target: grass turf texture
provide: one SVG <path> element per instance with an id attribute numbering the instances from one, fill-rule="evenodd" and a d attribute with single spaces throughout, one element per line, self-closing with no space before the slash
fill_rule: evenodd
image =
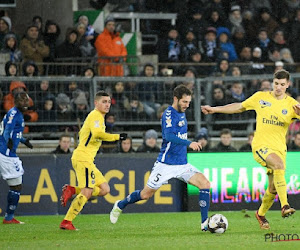
<path id="1" fill-rule="evenodd" d="M 300 241 L 276 242 L 265 242 L 265 233 L 284 234 L 296 234 L 300 235 L 300 216 L 296 213 L 292 217 L 285 219 L 281 218 L 280 211 L 269 211 L 267 217 L 271 226 L 271 230 L 261 230 L 254 216 L 254 211 L 239 211 L 237 212 L 219 212 L 226 216 L 229 222 L 229 229 L 223 234 L 214 234 L 200 231 L 200 213 L 193 212 L 179 213 L 170 213 L 122 214 L 117 224 L 114 225 L 110 223 L 108 214 L 94 215 L 79 215 L 74 222 L 75 227 L 79 228 L 79 231 L 67 231 L 59 229 L 59 225 L 64 216 L 22 216 L 16 217 L 27 224 L 22 225 L 6 225 L 0 224 L 0 249 L 81 249 L 201 249 L 300 249 Z"/>

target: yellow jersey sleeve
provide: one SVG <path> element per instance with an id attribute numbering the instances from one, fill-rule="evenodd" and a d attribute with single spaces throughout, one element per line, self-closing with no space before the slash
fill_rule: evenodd
<path id="1" fill-rule="evenodd" d="M 256 93 L 252 95 L 252 96 L 248 98 L 244 101 L 242 103 L 243 108 L 245 108 L 247 110 L 255 110 L 258 104 L 258 103 L 257 99 L 258 100 L 261 94 L 261 92 L 256 92 Z"/>

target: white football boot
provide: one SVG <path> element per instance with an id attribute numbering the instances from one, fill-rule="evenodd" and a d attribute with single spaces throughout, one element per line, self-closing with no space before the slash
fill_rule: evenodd
<path id="1" fill-rule="evenodd" d="M 205 232 L 208 231 L 208 218 L 202 223 L 201 224 L 201 230 Z"/>
<path id="2" fill-rule="evenodd" d="M 122 212 L 122 210 L 118 207 L 117 203 L 118 204 L 120 200 L 117 200 L 114 204 L 113 208 L 110 213 L 110 220 L 112 224 L 115 224 L 118 220 L 119 217 Z"/>

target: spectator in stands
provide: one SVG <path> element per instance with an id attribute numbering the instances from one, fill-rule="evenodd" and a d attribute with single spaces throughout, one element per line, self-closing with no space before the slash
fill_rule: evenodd
<path id="1" fill-rule="evenodd" d="M 116 120 L 116 115 L 114 113 L 110 112 L 105 115 L 105 120 L 106 132 L 111 133 L 113 133 L 123 131 L 123 128 L 118 126 L 115 124 Z"/>
<path id="2" fill-rule="evenodd" d="M 98 61 L 99 65 L 98 74 L 101 76 L 123 76 L 124 74 L 123 63 L 126 59 L 127 54 L 127 50 L 121 39 L 119 32 L 116 32 L 115 27 L 115 20 L 109 16 L 105 21 L 105 26 L 104 30 L 97 38 L 95 42 L 95 46 L 99 57 Z"/>
<path id="3" fill-rule="evenodd" d="M 275 48 L 271 48 L 269 52 L 269 61 L 274 62 L 274 63 L 278 61 L 281 61 L 282 60 L 279 49 Z"/>
<path id="4" fill-rule="evenodd" d="M 44 35 L 43 34 L 43 21 L 41 16 L 34 16 L 32 20 L 32 22 L 38 29 L 40 36 Z"/>
<path id="5" fill-rule="evenodd" d="M 270 45 L 272 48 L 276 48 L 280 50 L 285 48 L 289 48 L 289 47 L 286 40 L 285 40 L 283 31 L 281 30 L 276 30 L 273 36 L 273 38 Z"/>
<path id="6" fill-rule="evenodd" d="M 145 120 L 147 116 L 144 110 L 144 108 L 143 103 L 139 101 L 139 99 L 137 95 L 131 95 L 128 100 L 125 101 L 124 106 L 125 109 L 124 116 L 123 118 L 127 120 L 140 121 L 141 121 Z"/>
<path id="7" fill-rule="evenodd" d="M 247 10 L 243 12 L 243 26 L 245 30 L 249 44 L 252 44 L 255 40 L 257 35 L 256 20 L 254 20 L 253 13 L 253 12 Z"/>
<path id="8" fill-rule="evenodd" d="M 266 79 L 265 79 L 261 81 L 260 84 L 259 91 L 267 92 L 268 91 L 272 91 L 272 85 L 270 81 Z"/>
<path id="9" fill-rule="evenodd" d="M 138 83 L 138 86 L 139 100 L 143 103 L 144 109 L 149 118 L 154 118 L 156 112 L 160 105 L 157 101 L 158 100 L 158 96 L 160 93 L 159 83 L 154 81 L 150 82 L 146 81 L 148 82 L 142 82 Z M 145 77 L 154 77 L 155 75 L 155 69 L 153 64 L 149 63 L 148 63 L 144 65 L 144 68 L 140 75 L 140 76 Z"/>
<path id="10" fill-rule="evenodd" d="M 226 93 L 225 95 L 225 90 L 223 86 L 221 85 L 217 84 L 213 86 L 212 102 L 212 106 L 222 106 L 228 104 L 228 99 Z M 227 117 L 225 116 L 227 115 L 223 114 L 215 113 L 217 114 L 213 114 L 213 120 L 223 120 Z"/>
<path id="11" fill-rule="evenodd" d="M 137 148 L 137 152 L 140 153 L 144 152 L 149 153 L 160 152 L 160 148 L 156 145 L 157 143 L 157 141 L 158 135 L 156 131 L 152 129 L 148 130 L 147 130 L 144 136 L 144 140 L 142 145 Z"/>
<path id="12" fill-rule="evenodd" d="M 71 60 L 77 62 L 82 55 L 79 47 L 78 36 L 78 31 L 72 28 L 68 28 L 66 32 L 66 37 L 63 43 L 62 43 L 56 48 L 56 52 L 55 53 L 57 58 L 60 58 L 65 59 L 67 63 Z M 60 74 L 64 74 L 68 75 L 73 74 L 77 74 L 80 72 L 80 68 L 76 67 L 69 66 L 65 66 L 61 68 L 60 69 L 58 73 Z"/>
<path id="13" fill-rule="evenodd" d="M 225 27 L 219 27 L 217 30 L 217 40 L 219 44 L 219 49 L 222 51 L 227 51 L 229 55 L 229 62 L 233 62 L 233 61 L 237 60 L 237 56 L 236 51 L 234 46 L 231 42 L 230 39 L 231 35 L 229 29 Z"/>
<path id="14" fill-rule="evenodd" d="M 36 105 L 38 109 L 43 109 L 44 107 L 44 105 L 45 99 L 49 97 L 50 95 L 52 98 L 52 95 L 49 88 L 49 81 L 47 80 L 42 80 L 36 89 L 33 93 L 35 97 L 35 99 Z"/>
<path id="15" fill-rule="evenodd" d="M 158 41 L 157 46 L 157 53 L 159 57 L 159 62 L 179 62 L 181 57 L 181 44 L 179 38 L 179 34 L 175 26 L 171 26 L 168 32 L 167 33 L 167 37 L 160 38 Z"/>
<path id="16" fill-rule="evenodd" d="M 55 97 L 54 96 L 49 94 L 48 96 L 44 98 L 42 104 L 41 102 L 40 107 L 38 111 L 39 118 L 39 122 L 51 122 L 56 121 L 55 99 Z M 42 131 L 45 132 L 45 131 L 50 132 L 55 132 L 57 128 L 55 125 L 50 125 L 52 126 L 46 126 L 42 128 Z"/>
<path id="17" fill-rule="evenodd" d="M 295 73 L 296 71 L 296 69 L 294 65 L 291 64 L 294 64 L 294 60 L 291 53 L 291 50 L 287 48 L 284 48 L 280 50 L 280 54 L 281 60 L 282 62 L 287 64 L 289 64 L 285 66 L 286 71 L 287 70 L 291 73 Z"/>
<path id="18" fill-rule="evenodd" d="M 252 152 L 252 143 L 254 135 L 254 132 L 252 132 L 248 134 L 248 138 L 247 143 L 241 146 L 239 150 L 241 152 Z"/>
<path id="19" fill-rule="evenodd" d="M 232 35 L 236 32 L 236 29 L 243 29 L 242 22 L 243 20 L 241 14 L 241 7 L 238 5 L 232 5 L 229 15 L 229 19 L 226 23 L 225 26 L 228 27 L 229 30 Z"/>
<path id="20" fill-rule="evenodd" d="M 221 18 L 220 13 L 218 9 L 212 9 L 210 15 L 208 19 L 208 27 L 214 27 L 216 30 L 219 26 L 220 27 L 224 25 L 224 20 Z"/>
<path id="21" fill-rule="evenodd" d="M 111 108 L 112 111 L 119 114 L 120 113 L 123 111 L 124 111 L 124 103 L 127 98 L 125 94 L 125 86 L 124 82 L 118 81 L 120 82 L 115 83 L 112 93 L 111 102 L 112 105 Z"/>
<path id="22" fill-rule="evenodd" d="M 56 98 L 57 110 L 57 120 L 60 121 L 71 121 L 72 115 L 72 109 L 70 103 L 70 99 L 67 95 L 63 93 L 59 93 Z"/>
<path id="23" fill-rule="evenodd" d="M 259 30 L 262 28 L 264 28 L 267 30 L 269 38 L 270 36 L 271 38 L 274 32 L 279 26 L 277 22 L 271 17 L 271 13 L 269 9 L 265 8 L 261 8 L 259 11 L 259 14 L 257 19 L 256 20 L 256 29 Z"/>
<path id="24" fill-rule="evenodd" d="M 3 43 L 3 46 L 0 52 L 1 53 L 0 56 L 2 57 L 6 57 L 7 59 L 8 60 L 12 62 L 21 62 L 22 60 L 22 54 L 18 47 L 18 42 L 15 34 L 10 32 L 5 35 Z"/>
<path id="25" fill-rule="evenodd" d="M 237 152 L 237 151 L 232 145 L 231 147 L 232 135 L 231 131 L 232 130 L 224 128 L 226 129 L 222 129 L 220 133 L 220 141 L 215 147 L 210 150 L 213 152 Z"/>
<path id="26" fill-rule="evenodd" d="M 238 77 L 242 75 L 242 73 L 240 67 L 236 66 L 233 66 L 231 69 L 231 75 L 235 77 Z"/>
<path id="27" fill-rule="evenodd" d="M 119 142 L 117 148 L 113 149 L 112 152 L 113 153 L 135 153 L 135 151 L 132 146 L 132 139 L 129 135 L 126 140 L 120 141 Z"/>
<path id="28" fill-rule="evenodd" d="M 200 52 L 204 53 L 205 59 L 206 61 L 211 62 L 215 62 L 217 58 L 218 54 L 218 50 L 216 37 L 217 32 L 215 28 L 213 27 L 208 27 L 206 30 L 205 34 L 205 38 L 203 41 L 199 41 L 199 48 Z"/>
<path id="29" fill-rule="evenodd" d="M 70 148 L 71 144 L 71 137 L 69 135 L 65 134 L 64 134 L 60 136 L 59 140 L 59 144 L 55 150 L 51 152 L 54 154 L 71 154 Z"/>
<path id="30" fill-rule="evenodd" d="M 289 39 L 290 37 L 290 40 L 291 44 L 296 41 L 299 40 L 300 32 L 300 7 L 296 12 L 295 17 L 291 24 L 291 33 Z"/>
<path id="31" fill-rule="evenodd" d="M 5 70 L 6 76 L 17 76 L 18 74 L 18 68 L 16 63 L 9 61 L 7 62 L 6 62 L 5 66 Z"/>
<path id="32" fill-rule="evenodd" d="M 3 103 L 3 107 L 6 112 L 12 108 L 13 106 L 14 108 L 14 95 L 17 93 L 23 92 L 27 92 L 27 88 L 25 84 L 23 82 L 17 81 L 12 81 L 10 85 L 10 93 L 5 96 L 4 95 Z M 24 115 L 24 121 L 31 122 L 36 122 L 38 119 L 38 115 L 35 109 L 33 100 L 29 97 L 29 103 L 28 110 L 23 113 Z M 24 131 L 28 132 L 28 128 Z"/>
<path id="33" fill-rule="evenodd" d="M 261 28 L 259 31 L 257 39 L 255 43 L 256 47 L 258 47 L 262 50 L 262 54 L 261 58 L 263 62 L 267 62 L 268 61 L 268 57 L 271 46 L 271 41 L 268 36 L 267 30 L 265 28 Z"/>
<path id="34" fill-rule="evenodd" d="M 84 69 L 83 76 L 87 78 L 93 78 L 95 75 L 95 71 L 93 67 L 88 67 Z"/>
<path id="35" fill-rule="evenodd" d="M 78 18 L 78 23 L 82 23 L 84 24 L 86 28 L 84 36 L 86 40 L 90 42 L 92 46 L 93 45 L 94 45 L 95 40 L 98 35 L 97 33 L 92 26 L 93 25 L 90 25 L 88 17 L 84 15 L 83 15 Z"/>
<path id="36" fill-rule="evenodd" d="M 237 54 L 241 54 L 240 53 L 242 49 L 243 48 L 248 45 L 248 40 L 246 36 L 244 28 L 241 26 L 239 26 L 235 28 L 232 36 L 232 42 L 236 51 Z"/>
<path id="37" fill-rule="evenodd" d="M 244 87 L 242 83 L 240 82 L 234 82 L 231 86 L 231 90 L 230 88 L 231 93 L 230 100 L 231 98 L 230 102 L 241 102 L 245 100 Z"/>
<path id="38" fill-rule="evenodd" d="M 11 19 L 7 16 L 2 16 L 0 19 L 0 49 L 2 49 L 4 44 L 4 39 L 5 35 L 11 31 L 12 24 L 11 23 Z"/>
<path id="39" fill-rule="evenodd" d="M 203 56 L 200 52 L 201 51 L 197 50 L 198 49 L 190 51 L 190 54 L 188 62 L 196 64 L 196 65 L 193 65 L 193 67 L 195 70 L 195 72 L 198 77 L 201 76 L 201 77 L 208 76 L 210 73 L 210 68 L 209 66 L 197 65 L 204 62 L 203 57 Z"/>
<path id="40" fill-rule="evenodd" d="M 202 147 L 201 152 L 210 152 L 210 145 L 208 140 L 208 136 L 207 129 L 205 128 L 201 128 L 198 134 L 196 135 L 195 140 L 195 141 L 200 143 Z"/>
<path id="41" fill-rule="evenodd" d="M 39 70 L 38 72 L 38 67 L 34 61 L 31 60 L 24 62 L 22 68 L 23 76 L 31 77 L 36 76 L 38 76 Z"/>
<path id="42" fill-rule="evenodd" d="M 300 1 L 298 0 L 287 0 L 283 2 L 287 3 L 286 4 L 286 7 L 289 13 L 295 13 L 299 8 L 300 10 Z"/>
<path id="43" fill-rule="evenodd" d="M 292 140 L 291 144 L 288 145 L 288 151 L 300 151 L 300 131 L 298 131 L 295 135 L 295 137 L 293 141 Z"/>
<path id="44" fill-rule="evenodd" d="M 281 10 L 282 13 L 280 13 L 278 22 L 279 24 L 279 30 L 281 30 L 283 31 L 285 40 L 289 43 L 290 39 L 291 30 L 292 22 L 290 21 L 289 14 L 286 10 Z"/>
<path id="45" fill-rule="evenodd" d="M 45 45 L 49 47 L 49 54 L 48 56 L 44 58 L 44 62 L 54 62 L 56 57 L 56 48 L 60 42 L 59 43 L 59 38 L 61 31 L 59 25 L 55 22 L 51 20 L 47 20 L 45 26 L 44 32 L 43 34 Z M 51 75 L 55 74 L 55 67 L 51 65 L 48 68 L 48 74 Z"/>
<path id="46" fill-rule="evenodd" d="M 259 14 L 259 11 L 263 8 L 267 9 L 269 12 L 270 14 L 272 11 L 272 5 L 270 1 L 271 0 L 251 0 L 250 2 L 250 6 L 249 6 L 251 11 L 256 14 Z"/>
<path id="47" fill-rule="evenodd" d="M 90 111 L 87 99 L 85 93 L 82 91 L 76 91 L 76 93 L 75 97 L 71 100 L 71 104 L 73 112 L 73 119 L 79 120 L 82 122 L 83 122 Z"/>
<path id="48" fill-rule="evenodd" d="M 220 77 L 221 75 L 222 77 L 229 76 L 230 74 L 229 61 L 226 59 L 221 59 L 217 64 L 217 65 L 216 69 L 212 72 L 212 76 Z"/>
<path id="49" fill-rule="evenodd" d="M 262 51 L 259 47 L 255 47 L 253 50 L 252 55 L 252 60 L 251 64 L 250 73 L 251 75 L 258 74 L 256 75 L 263 74 L 267 73 L 267 69 L 265 67 L 262 60 Z"/>
<path id="50" fill-rule="evenodd" d="M 194 7 L 196 8 L 190 9 L 190 10 L 187 14 L 189 15 L 188 16 L 186 21 L 180 29 L 180 34 L 183 35 L 185 34 L 186 30 L 190 30 L 189 29 L 193 31 L 197 40 L 203 40 L 205 32 L 208 26 L 208 25 L 204 17 L 204 8 Z"/>
<path id="51" fill-rule="evenodd" d="M 31 60 L 38 64 L 43 62 L 43 59 L 49 56 L 49 48 L 44 42 L 41 38 L 41 35 L 39 31 L 37 26 L 33 25 L 30 25 L 26 30 L 25 37 L 21 40 L 20 45 L 20 49 L 22 52 L 22 56 L 23 54 L 24 61 Z M 44 70 L 42 65 L 38 65 L 38 69 L 40 74 L 43 75 Z"/>
<path id="52" fill-rule="evenodd" d="M 195 35 L 192 30 L 187 30 L 187 31 L 185 34 L 185 35 L 181 48 L 181 59 L 183 62 L 187 62 L 190 61 L 191 53 L 193 51 L 197 50 L 198 48 L 198 42 L 195 36 Z"/>
<path id="53" fill-rule="evenodd" d="M 78 23 L 76 26 L 76 27 L 78 34 L 79 47 L 81 51 L 82 57 L 93 57 L 96 55 L 96 51 L 94 47 L 92 45 L 89 40 L 87 40 L 85 35 L 86 29 L 86 25 L 83 23 Z"/>

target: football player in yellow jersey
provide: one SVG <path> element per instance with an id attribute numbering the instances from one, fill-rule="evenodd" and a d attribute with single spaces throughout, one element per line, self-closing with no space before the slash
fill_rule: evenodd
<path id="1" fill-rule="evenodd" d="M 269 182 L 268 187 L 263 197 L 261 206 L 255 215 L 262 229 L 270 229 L 269 222 L 266 220 L 265 215 L 272 205 L 277 193 L 281 204 L 281 213 L 282 217 L 287 217 L 295 212 L 295 209 L 290 206 L 287 200 L 287 189 L 284 175 L 286 162 L 286 134 L 290 123 L 296 119 L 300 119 L 300 104 L 294 99 L 286 94 L 286 90 L 289 86 L 289 80 L 290 76 L 288 71 L 280 70 L 274 74 L 273 85 L 273 90 L 268 92 L 257 92 L 241 103 L 234 103 L 222 106 L 211 107 L 210 105 L 201 106 L 203 114 L 224 113 L 228 114 L 239 113 L 248 110 L 256 110 L 256 130 L 252 144 L 252 151 L 255 160 L 263 166 L 267 167 L 267 171 Z"/>
<path id="2" fill-rule="evenodd" d="M 111 104 L 111 99 L 109 95 L 103 91 L 100 91 L 96 93 L 94 100 L 95 109 L 89 113 L 79 133 L 79 145 L 74 151 L 71 159 L 74 170 L 75 170 L 78 183 L 77 188 L 66 184 L 63 188 L 63 191 L 61 199 L 62 205 L 66 206 L 67 201 L 75 194 L 77 194 L 72 203 L 64 219 L 60 225 L 60 229 L 72 230 L 76 230 L 72 223 L 75 218 L 82 209 L 86 202 L 93 196 L 103 196 L 110 192 L 110 188 L 106 180 L 102 174 L 97 168 L 94 163 L 94 159 L 103 141 L 109 141 L 124 140 L 128 137 L 126 133 L 118 134 L 110 134 L 105 132 L 104 116 L 109 112 Z"/>

